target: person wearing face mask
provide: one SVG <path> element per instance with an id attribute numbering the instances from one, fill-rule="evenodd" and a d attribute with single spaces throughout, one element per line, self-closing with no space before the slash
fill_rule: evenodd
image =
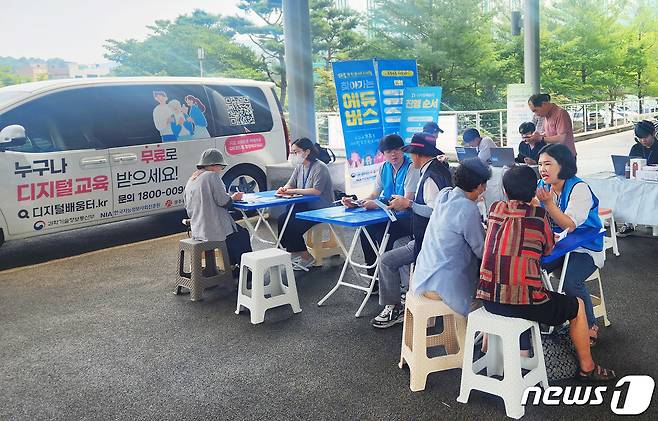
<path id="1" fill-rule="evenodd" d="M 656 128 L 653 122 L 647 120 L 643 120 L 635 124 L 634 133 L 636 142 L 632 147 L 629 153 L 629 158 L 642 158 L 647 160 L 647 165 L 654 165 L 658 164 L 658 142 L 656 138 Z M 634 231 L 634 227 L 633 224 L 625 223 L 617 231 L 617 236 L 624 237 L 631 235 Z"/>
<path id="2" fill-rule="evenodd" d="M 228 211 L 233 209 L 233 201 L 242 199 L 243 193 L 237 192 L 229 196 L 221 177 L 221 173 L 227 166 L 223 156 L 219 150 L 210 148 L 203 152 L 197 165 L 197 169 L 188 180 L 184 192 L 184 202 L 187 213 L 190 218 L 191 235 L 193 239 L 201 241 L 225 241 L 227 246 L 230 261 L 231 265 L 239 265 L 241 255 L 252 251 L 249 233 L 244 227 L 236 224 Z M 206 252 L 206 260 L 214 263 L 214 251 Z M 210 262 L 209 267 L 214 266 Z"/>
<path id="3" fill-rule="evenodd" d="M 485 233 L 481 220 L 481 215 L 476 203 L 484 194 L 487 182 L 491 176 L 491 169 L 478 158 L 471 158 L 463 161 L 454 174 L 455 188 L 442 188 L 436 200 L 416 263 L 416 267 L 411 284 L 411 291 L 416 294 L 443 301 L 456 313 L 466 316 L 475 304 L 474 298 L 479 279 L 479 270 L 483 252 Z"/>
<path id="4" fill-rule="evenodd" d="M 292 175 L 286 185 L 277 190 L 277 194 L 296 194 L 320 196 L 319 200 L 295 205 L 294 212 L 291 216 L 281 239 L 282 246 L 293 255 L 294 269 L 299 270 L 308 269 L 316 262 L 308 251 L 303 236 L 305 232 L 318 223 L 297 219 L 293 221 L 294 213 L 323 208 L 331 206 L 333 201 L 333 187 L 328 167 L 321 161 L 317 159 L 317 150 L 313 142 L 307 138 L 300 138 L 291 143 L 289 161 L 294 167 Z M 281 233 L 286 217 L 285 212 L 278 219 L 278 229 Z"/>
<path id="5" fill-rule="evenodd" d="M 587 184 L 576 176 L 577 170 L 575 158 L 566 146 L 559 144 L 547 145 L 541 152 L 540 150 L 539 167 L 541 179 L 537 187 L 536 197 L 549 216 L 553 231 L 559 233 L 565 230 L 573 233 L 586 228 L 602 229 L 602 224 L 598 214 L 599 201 Z M 602 268 L 605 260 L 602 236 L 583 244 L 571 252 L 564 281 L 564 291 L 566 295 L 577 297 L 583 301 L 587 317 L 591 346 L 596 345 L 599 330 L 594 315 L 592 301 L 585 281 L 597 268 Z M 564 261 L 563 257 L 543 266 L 550 272 L 562 267 Z"/>

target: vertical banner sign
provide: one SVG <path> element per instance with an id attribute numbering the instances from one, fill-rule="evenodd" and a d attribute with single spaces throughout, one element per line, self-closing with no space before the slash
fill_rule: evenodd
<path id="1" fill-rule="evenodd" d="M 525 84 L 508 84 L 507 89 L 507 137 L 505 146 L 512 147 L 518 152 L 518 146 L 521 141 L 521 137 L 518 131 L 518 128 L 522 122 L 532 121 L 533 115 L 528 106 L 528 100 L 532 93 L 532 86 Z"/>
<path id="2" fill-rule="evenodd" d="M 442 92 L 442 87 L 412 87 L 405 90 L 403 107 L 400 126 L 400 136 L 408 143 L 411 139 L 414 133 L 422 132 L 423 126 L 427 123 L 433 121 L 438 123 Z"/>
<path id="3" fill-rule="evenodd" d="M 377 71 L 380 97 L 382 102 L 383 126 L 384 134 L 399 133 L 400 127 L 400 119 L 402 111 L 404 92 L 406 88 L 418 86 L 418 77 L 416 60 L 375 60 L 377 67 Z"/>
<path id="4" fill-rule="evenodd" d="M 372 59 L 355 61 L 337 62 L 332 65 L 343 132 L 350 179 L 352 187 L 371 183 L 375 180 L 377 168 L 376 164 L 383 160 L 383 156 L 377 156 L 379 142 L 383 134 L 380 102 L 374 65 Z"/>

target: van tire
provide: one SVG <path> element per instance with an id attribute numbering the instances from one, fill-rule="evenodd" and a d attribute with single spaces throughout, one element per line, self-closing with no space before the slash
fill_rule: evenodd
<path id="1" fill-rule="evenodd" d="M 247 193 L 258 191 L 262 192 L 267 190 L 266 176 L 260 168 L 252 165 L 239 165 L 230 169 L 222 178 L 222 179 L 230 195 L 237 190 L 235 186 L 231 187 L 237 180 L 240 186 L 240 191 Z"/>

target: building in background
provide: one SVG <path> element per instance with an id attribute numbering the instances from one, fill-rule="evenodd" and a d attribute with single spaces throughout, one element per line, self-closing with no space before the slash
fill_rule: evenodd
<path id="1" fill-rule="evenodd" d="M 22 78 L 28 79 L 32 81 L 37 81 L 41 80 L 48 79 L 48 69 L 46 63 L 30 63 L 17 68 L 16 68 L 15 72 Z"/>

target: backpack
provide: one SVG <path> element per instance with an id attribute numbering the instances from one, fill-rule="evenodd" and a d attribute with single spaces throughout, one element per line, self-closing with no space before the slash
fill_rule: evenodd
<path id="1" fill-rule="evenodd" d="M 337 159 L 335 155 L 331 149 L 322 147 L 320 144 L 316 143 L 315 142 L 315 146 L 317 154 L 317 159 L 321 161 L 326 164 L 333 162 Z"/>

